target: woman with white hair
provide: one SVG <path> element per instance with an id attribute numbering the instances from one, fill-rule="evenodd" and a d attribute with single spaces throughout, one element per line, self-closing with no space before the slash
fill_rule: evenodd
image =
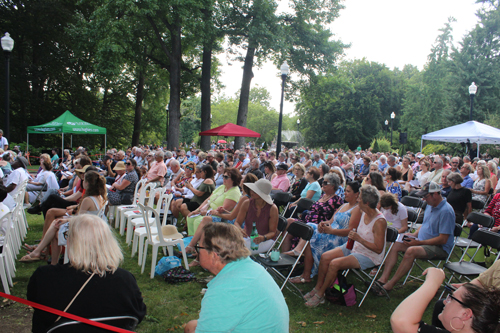
<path id="1" fill-rule="evenodd" d="M 116 239 L 106 222 L 94 215 L 84 214 L 72 218 L 66 235 L 69 263 L 64 265 L 46 265 L 38 267 L 29 280 L 27 291 L 28 300 L 86 318 L 104 317 L 126 315 L 135 317 L 140 321 L 145 317 L 146 309 L 142 296 L 134 276 L 129 272 L 118 267 L 123 260 L 123 255 Z M 31 327 L 33 332 L 46 332 L 49 327 L 60 319 L 55 315 L 35 308 Z M 124 328 L 130 328 L 123 325 L 117 324 Z"/>
<path id="2" fill-rule="evenodd" d="M 325 252 L 321 257 L 317 282 L 315 288 L 304 296 L 307 307 L 315 307 L 325 302 L 324 296 L 326 289 L 330 287 L 337 277 L 338 272 L 344 270 L 352 268 L 360 268 L 363 270 L 379 265 L 382 261 L 385 252 L 387 223 L 383 215 L 377 208 L 380 197 L 379 191 L 372 185 L 362 187 L 358 199 L 358 203 L 362 213 L 357 231 L 351 230 L 348 237 L 355 242 L 352 250 L 347 249 L 347 243 L 330 251 Z"/>
<path id="3" fill-rule="evenodd" d="M 472 194 L 472 199 L 479 200 L 485 203 L 487 199 L 489 192 L 492 187 L 490 176 L 490 172 L 487 166 L 483 164 L 477 164 L 477 174 L 478 178 L 474 181 L 473 189 L 471 190 Z"/>
<path id="4" fill-rule="evenodd" d="M 487 162 L 487 165 L 490 172 L 490 178 L 492 183 L 492 187 L 495 188 L 496 188 L 498 181 L 497 175 L 498 173 L 497 164 L 492 160 L 491 160 Z"/>

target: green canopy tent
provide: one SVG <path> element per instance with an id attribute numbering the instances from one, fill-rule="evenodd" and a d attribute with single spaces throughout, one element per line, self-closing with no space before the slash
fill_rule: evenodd
<path id="1" fill-rule="evenodd" d="M 27 126 L 27 148 L 29 145 L 29 134 L 62 134 L 62 148 L 61 155 L 64 150 L 64 134 L 71 134 L 71 147 L 72 145 L 72 134 L 96 134 L 105 135 L 105 152 L 106 150 L 106 140 L 107 142 L 106 128 L 100 127 L 84 121 L 73 115 L 70 111 L 66 111 L 60 116 L 54 120 L 48 123 L 36 126 Z"/>

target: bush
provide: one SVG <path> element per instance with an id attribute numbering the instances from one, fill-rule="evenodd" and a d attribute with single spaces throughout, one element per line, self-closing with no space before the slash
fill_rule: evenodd
<path id="1" fill-rule="evenodd" d="M 435 154 L 441 154 L 446 153 L 446 147 L 442 144 L 426 144 L 422 150 L 422 153 L 426 155 Z"/>

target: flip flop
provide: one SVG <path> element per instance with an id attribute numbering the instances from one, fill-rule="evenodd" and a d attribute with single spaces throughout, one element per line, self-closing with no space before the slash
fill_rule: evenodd
<path id="1" fill-rule="evenodd" d="M 198 260 L 197 259 L 193 259 L 195 260 L 191 261 L 192 262 L 187 266 L 192 267 L 200 266 L 200 264 Z"/>
<path id="2" fill-rule="evenodd" d="M 294 249 L 293 250 L 283 253 L 284 254 L 291 256 L 298 257 L 300 254 L 300 252 L 299 252 Z"/>
<path id="3" fill-rule="evenodd" d="M 39 261 L 42 259 L 39 257 L 31 257 L 29 254 L 24 256 L 20 259 L 18 260 L 21 262 L 32 262 Z"/>
<path id="4" fill-rule="evenodd" d="M 289 279 L 289 280 L 291 283 L 298 284 L 310 283 L 312 281 L 308 281 L 306 280 L 301 276 L 296 276 Z"/>
<path id="5" fill-rule="evenodd" d="M 386 290 L 380 283 L 376 281 L 372 286 L 371 290 L 376 296 L 381 297 L 385 297 L 389 294 L 391 290 Z"/>

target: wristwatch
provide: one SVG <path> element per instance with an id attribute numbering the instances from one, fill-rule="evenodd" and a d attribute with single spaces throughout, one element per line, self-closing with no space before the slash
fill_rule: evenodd
<path id="1" fill-rule="evenodd" d="M 267 241 L 267 237 L 268 236 L 264 235 L 264 241 Z"/>

